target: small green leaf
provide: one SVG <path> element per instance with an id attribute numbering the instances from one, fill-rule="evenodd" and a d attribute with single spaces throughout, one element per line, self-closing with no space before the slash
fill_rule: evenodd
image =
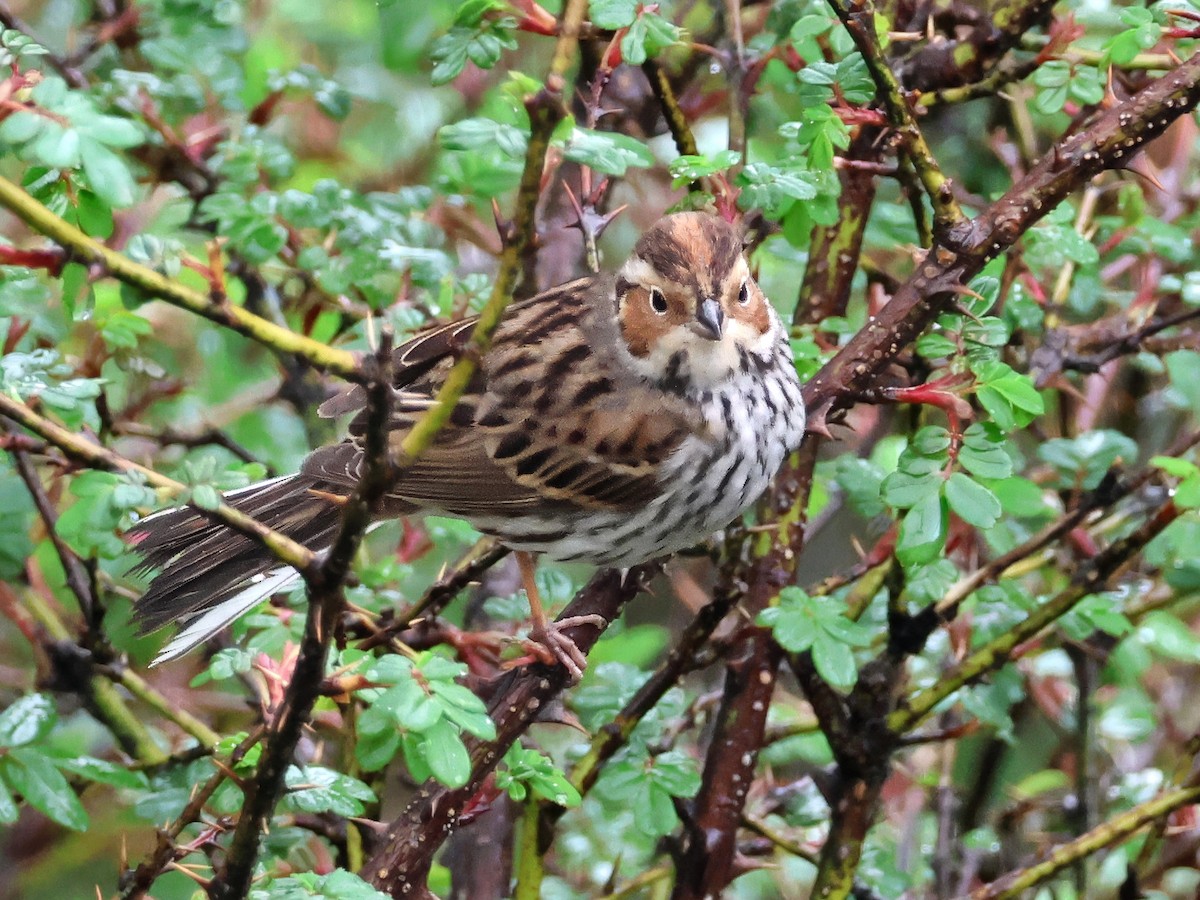
<path id="1" fill-rule="evenodd" d="M 656 755 L 650 774 L 652 780 L 673 796 L 684 798 L 694 797 L 701 785 L 701 777 L 695 760 L 689 755 L 679 750 L 672 750 Z"/>
<path id="2" fill-rule="evenodd" d="M 350 776 L 319 766 L 307 766 L 303 768 L 290 766 L 285 776 L 288 793 L 284 797 L 283 808 L 293 811 L 311 813 L 330 813 L 341 816 L 361 816 L 365 811 L 365 804 L 377 800 L 373 791 L 364 783 Z"/>
<path id="3" fill-rule="evenodd" d="M 63 770 L 95 782 L 121 788 L 136 789 L 148 789 L 149 781 L 145 774 L 119 764 L 86 756 L 62 757 L 56 755 L 52 757 L 54 765 Z"/>
<path id="4" fill-rule="evenodd" d="M 576 127 L 564 146 L 564 155 L 566 159 L 591 167 L 597 171 L 616 176 L 623 176 L 629 167 L 646 168 L 655 165 L 654 155 L 644 143 L 631 136 L 613 132 L 602 132 Z"/>
<path id="5" fill-rule="evenodd" d="M 8 786 L 5 782 L 3 776 L 3 766 L 0 766 L 0 824 L 10 825 L 16 822 L 19 816 L 19 809 Z"/>
<path id="6" fill-rule="evenodd" d="M 111 206 L 123 208 L 132 205 L 135 195 L 135 183 L 129 168 L 124 161 L 105 146 L 94 140 L 88 140 L 82 148 L 82 165 L 92 191 Z"/>
<path id="7" fill-rule="evenodd" d="M 615 30 L 626 27 L 632 24 L 637 14 L 638 0 L 593 0 L 589 3 L 590 17 L 593 24 L 600 29 Z"/>
<path id="8" fill-rule="evenodd" d="M 1176 505 L 1182 509 L 1193 509 L 1200 508 L 1200 475 L 1195 475 L 1180 483 L 1176 489 L 1173 498 Z"/>
<path id="9" fill-rule="evenodd" d="M 1167 474 L 1179 478 L 1188 478 L 1200 473 L 1200 466 L 1181 458 L 1158 455 L 1150 458 L 1150 464 L 1159 468 Z"/>
<path id="10" fill-rule="evenodd" d="M 22 796 L 29 805 L 39 810 L 54 822 L 77 831 L 85 830 L 88 825 L 88 816 L 80 801 L 62 774 L 45 755 L 29 747 L 16 747 L 0 760 L 0 777 Z"/>
<path id="11" fill-rule="evenodd" d="M 57 720 L 57 713 L 53 701 L 45 694 L 30 694 L 17 699 L 0 714 L 0 747 L 17 747 L 27 745 L 41 740 L 51 731 Z"/>
<path id="12" fill-rule="evenodd" d="M 345 870 L 337 869 L 327 874 L 301 873 L 283 878 L 271 878 L 265 882 L 256 882 L 248 894 L 248 900 L 347 900 L 389 900 L 390 895 L 380 892 L 357 875 Z"/>
<path id="13" fill-rule="evenodd" d="M 960 472 L 956 472 L 951 474 L 945 485 L 945 496 L 951 510 L 965 522 L 978 528 L 989 529 L 995 525 L 1002 512 L 1000 502 L 992 491 Z"/>
<path id="14" fill-rule="evenodd" d="M 812 645 L 812 658 L 815 669 L 829 685 L 840 690 L 848 690 L 854 686 L 857 681 L 857 666 L 853 654 L 848 652 L 844 646 L 826 635 L 819 635 Z"/>
<path id="15" fill-rule="evenodd" d="M 623 61 L 630 65 L 639 66 L 679 40 L 681 32 L 679 28 L 656 13 L 642 11 L 629 27 L 620 44 Z"/>
<path id="16" fill-rule="evenodd" d="M 678 188 L 688 183 L 723 171 L 737 164 L 741 159 L 741 154 L 731 150 L 723 150 L 709 156 L 699 155 L 683 155 L 670 162 L 668 167 L 673 179 L 673 187 Z"/>
<path id="17" fill-rule="evenodd" d="M 455 788 L 464 786 L 470 776 L 471 768 L 470 758 L 457 728 L 447 720 L 441 719 L 430 728 L 424 731 L 420 754 L 435 778 L 448 787 Z"/>
<path id="18" fill-rule="evenodd" d="M 581 802 L 581 796 L 564 774 L 555 767 L 550 759 L 537 751 L 523 748 L 518 744 L 514 744 L 505 755 L 502 766 L 497 770 L 496 777 L 497 786 L 507 791 L 514 800 L 520 801 L 527 795 L 527 785 L 539 796 L 563 807 L 575 807 Z"/>
<path id="19" fill-rule="evenodd" d="M 881 493 L 885 476 L 881 468 L 868 460 L 845 454 L 837 459 L 835 467 L 835 478 L 855 509 L 862 515 L 869 518 L 881 514 L 884 510 Z"/>
<path id="20" fill-rule="evenodd" d="M 972 367 L 978 380 L 977 395 L 980 402 L 1002 430 L 1009 431 L 1029 423 L 1036 416 L 1044 413 L 1044 402 L 1029 378 L 1016 372 L 1004 363 L 997 360 L 986 360 Z"/>
<path id="21" fill-rule="evenodd" d="M 914 475 L 904 471 L 896 471 L 887 476 L 882 483 L 882 499 L 890 506 L 897 509 L 905 509 L 913 507 L 930 496 L 937 496 L 941 489 L 943 481 L 940 474 L 936 471 L 920 475 Z"/>
<path id="22" fill-rule="evenodd" d="M 901 523 L 897 543 L 897 555 L 903 566 L 909 566 L 931 562 L 938 557 L 945 542 L 947 531 L 947 511 L 940 492 L 934 491 L 926 495 L 910 508 Z"/>
<path id="23" fill-rule="evenodd" d="M 921 336 L 917 341 L 915 347 L 917 352 L 926 359 L 937 359 L 954 357 L 958 352 L 958 344 L 941 332 L 931 332 Z"/>
<path id="24" fill-rule="evenodd" d="M 866 646 L 872 641 L 869 629 L 847 617 L 844 602 L 832 597 L 810 597 L 798 588 L 787 588 L 781 592 L 779 604 L 763 611 L 757 618 L 757 624 L 772 628 L 774 638 L 783 648 L 791 652 L 812 651 L 814 664 L 833 687 L 844 688 L 852 686 L 857 678 L 857 669 L 852 648 Z"/>
<path id="25" fill-rule="evenodd" d="M 975 423 L 968 427 L 964 433 L 958 459 L 963 468 L 979 478 L 994 479 L 1008 478 L 1013 472 L 1013 459 L 1007 451 L 1003 434 L 995 423 L 987 423 Z"/>

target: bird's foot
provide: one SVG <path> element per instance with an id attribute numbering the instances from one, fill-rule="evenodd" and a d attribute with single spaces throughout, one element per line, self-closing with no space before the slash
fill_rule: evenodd
<path id="1" fill-rule="evenodd" d="M 520 642 L 526 654 L 503 664 L 503 668 L 508 669 L 538 663 L 550 666 L 562 665 L 567 671 L 572 685 L 578 683 L 587 667 L 587 658 L 573 638 L 566 634 L 564 630 L 581 625 L 590 625 L 603 630 L 609 623 L 603 616 L 594 614 L 569 617 L 542 625 L 535 624 L 528 637 Z"/>

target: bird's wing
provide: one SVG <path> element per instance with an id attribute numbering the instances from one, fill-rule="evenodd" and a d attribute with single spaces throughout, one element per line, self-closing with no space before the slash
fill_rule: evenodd
<path id="1" fill-rule="evenodd" d="M 695 428 L 694 418 L 682 401 L 639 382 L 622 371 L 608 348 L 596 346 L 597 331 L 589 326 L 597 280 L 589 278 L 565 284 L 510 307 L 479 370 L 430 449 L 404 469 L 388 496 L 392 500 L 469 518 L 478 514 L 535 512 L 541 507 L 569 506 L 604 509 L 632 509 L 645 505 L 659 493 L 659 467 Z M 396 349 L 397 390 L 388 434 L 395 450 L 429 405 L 474 326 L 474 318 L 424 331 Z M 352 489 L 361 474 L 366 416 L 360 412 L 351 424 L 347 441 L 315 451 L 304 463 L 302 473 L 344 489 Z M 360 393 L 331 409 L 329 402 L 322 410 L 331 414 L 362 410 L 366 397 Z"/>

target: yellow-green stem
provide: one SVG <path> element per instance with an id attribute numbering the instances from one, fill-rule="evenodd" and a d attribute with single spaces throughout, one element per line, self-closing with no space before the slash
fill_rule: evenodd
<path id="1" fill-rule="evenodd" d="M 34 230 L 47 237 L 66 250 L 73 259 L 99 266 L 115 278 L 152 296 L 226 326 L 278 352 L 302 357 L 319 368 L 356 381 L 361 378 L 358 354 L 333 348 L 292 331 L 230 303 L 224 298 L 214 298 L 170 279 L 155 270 L 137 263 L 93 238 L 56 215 L 13 182 L 0 177 L 0 203 Z"/>

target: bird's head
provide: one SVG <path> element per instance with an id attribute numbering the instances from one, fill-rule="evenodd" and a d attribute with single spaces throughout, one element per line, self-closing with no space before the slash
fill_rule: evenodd
<path id="1" fill-rule="evenodd" d="M 685 212 L 664 217 L 642 236 L 617 274 L 615 292 L 620 337 L 633 369 L 673 390 L 708 389 L 727 381 L 753 358 L 767 359 L 779 338 L 780 321 L 749 271 L 739 231 L 719 217 L 703 212 Z"/>

